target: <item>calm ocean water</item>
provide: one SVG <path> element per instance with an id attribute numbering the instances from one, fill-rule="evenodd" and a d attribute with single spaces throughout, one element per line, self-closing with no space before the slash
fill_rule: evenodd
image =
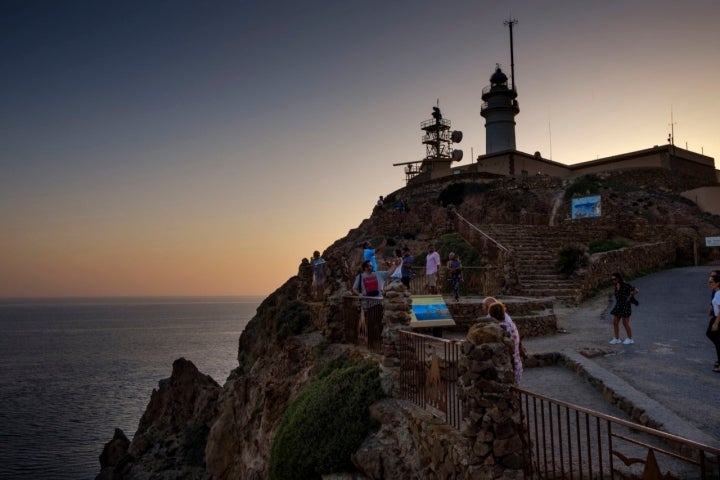
<path id="1" fill-rule="evenodd" d="M 99 471 L 99 456 L 105 443 L 112 438 L 115 427 L 120 427 L 131 440 L 154 389 L 160 380 L 171 376 L 173 360 L 183 357 L 193 362 L 201 372 L 209 375 L 222 386 L 231 370 L 237 366 L 238 338 L 264 297 L 183 297 L 179 298 L 123 298 L 0 300 L 0 479 L 66 479 L 79 480 L 92 479 Z"/>

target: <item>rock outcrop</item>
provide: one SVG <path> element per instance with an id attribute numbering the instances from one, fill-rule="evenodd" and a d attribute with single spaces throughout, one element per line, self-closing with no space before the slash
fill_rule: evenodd
<path id="1" fill-rule="evenodd" d="M 282 416 L 295 397 L 329 365 L 342 356 L 380 362 L 390 395 L 398 369 L 396 335 L 407 321 L 407 294 L 399 284 L 392 287 L 386 301 L 389 316 L 384 328 L 382 350 L 378 355 L 347 341 L 353 337 L 344 318 L 343 301 L 361 256 L 360 243 L 380 236 L 391 239 L 388 244 L 408 243 L 413 252 L 423 252 L 427 242 L 454 231 L 454 220 L 439 200 L 446 186 L 459 182 L 495 182 L 483 192 L 476 190 L 460 199 L 456 210 L 475 223 L 500 222 L 552 225 L 551 216 L 560 221 L 568 217 L 568 206 L 556 206 L 568 182 L 550 178 L 449 178 L 396 191 L 412 209 L 400 219 L 393 212 L 380 209 L 323 252 L 328 270 L 324 302 L 311 301 L 309 263 L 303 261 L 298 273 L 263 302 L 239 339 L 238 365 L 223 386 L 199 372 L 189 360 L 180 359 L 174 362 L 171 376 L 155 389 L 131 443 L 120 430 L 102 451 L 100 480 L 169 479 L 267 479 L 271 446 Z M 510 395 L 513 377 L 507 336 L 498 326 L 488 324 L 471 328 L 463 345 L 459 393 L 466 416 L 462 430 L 455 429 L 412 404 L 393 397 L 379 401 L 370 410 L 379 427 L 352 456 L 356 478 L 518 478 L 523 468 L 520 414 Z M 603 185 L 603 218 L 598 221 L 610 233 L 637 243 L 649 243 L 664 232 L 682 231 L 671 238 L 671 246 L 633 250 L 633 264 L 646 268 L 649 255 L 671 256 L 679 260 L 698 253 L 687 247 L 717 228 L 717 219 L 701 215 L 695 206 L 675 199 L 677 184 L 659 175 L 642 176 L 635 172 L 646 188 L 614 191 L 607 185 L 623 178 L 611 177 Z M 612 264 L 598 261 L 589 268 L 601 276 Z"/>

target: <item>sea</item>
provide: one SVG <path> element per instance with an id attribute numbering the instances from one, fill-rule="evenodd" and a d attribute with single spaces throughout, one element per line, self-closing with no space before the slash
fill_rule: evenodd
<path id="1" fill-rule="evenodd" d="M 0 457 L 0 479 L 57 480 L 93 480 L 100 470 L 99 457 L 105 443 L 112 439 L 116 427 L 122 429 L 131 441 L 152 393 L 162 379 L 171 377 L 173 360 L 183 357 L 193 362 L 201 372 L 210 376 L 221 385 L 237 365 L 238 338 L 264 297 L 254 296 L 233 297 L 87 298 L 37 299 L 0 299 Z"/>

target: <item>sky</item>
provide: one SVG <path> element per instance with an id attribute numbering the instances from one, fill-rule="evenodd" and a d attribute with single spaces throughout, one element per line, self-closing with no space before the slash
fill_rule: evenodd
<path id="1" fill-rule="evenodd" d="M 482 91 L 498 63 L 510 75 L 509 32 L 504 20 L 518 19 L 513 31 L 515 76 L 520 112 L 516 119 L 517 148 L 567 165 L 665 144 L 672 130 L 676 145 L 716 158 L 720 157 L 720 2 L 709 0 L 504 1 L 454 0 L 281 1 L 99 0 L 0 0 L 0 297 L 180 295 L 268 295 L 298 271 L 301 259 L 324 249 L 370 216 L 375 200 L 404 186 L 404 171 L 392 163 L 420 160 L 425 154 L 420 126 L 437 104 L 455 129 L 463 131 L 464 165 L 485 152 L 484 119 L 479 115 Z"/>

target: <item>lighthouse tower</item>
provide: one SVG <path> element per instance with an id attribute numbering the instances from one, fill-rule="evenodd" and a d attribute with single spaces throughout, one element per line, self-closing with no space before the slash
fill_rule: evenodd
<path id="1" fill-rule="evenodd" d="M 486 130 L 486 155 L 507 150 L 516 150 L 515 129 L 515 117 L 519 112 L 519 106 L 516 99 L 517 95 L 515 77 L 513 39 L 513 27 L 519 22 L 515 19 L 504 20 L 504 25 L 509 27 L 512 87 L 508 87 L 508 77 L 503 73 L 498 63 L 494 73 L 490 78 L 490 85 L 484 88 L 482 92 L 482 99 L 481 114 L 486 120 L 485 126 Z"/>
<path id="2" fill-rule="evenodd" d="M 482 103 L 480 115 L 486 119 L 485 125 L 486 133 L 486 154 L 490 154 L 503 151 L 516 149 L 515 128 L 515 117 L 519 112 L 519 106 L 516 100 L 517 94 L 514 88 L 508 88 L 508 78 L 502 71 L 498 65 L 496 70 L 490 78 L 490 85 L 485 87 L 482 92 Z"/>

